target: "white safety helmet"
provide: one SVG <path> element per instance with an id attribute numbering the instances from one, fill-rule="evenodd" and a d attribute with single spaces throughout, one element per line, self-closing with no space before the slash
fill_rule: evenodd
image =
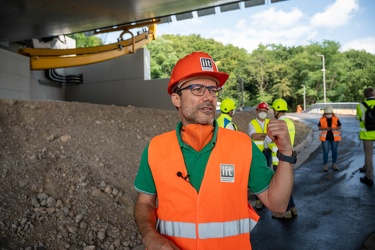
<path id="1" fill-rule="evenodd" d="M 324 109 L 324 113 L 327 114 L 332 114 L 333 112 L 333 107 L 331 106 L 326 106 Z"/>

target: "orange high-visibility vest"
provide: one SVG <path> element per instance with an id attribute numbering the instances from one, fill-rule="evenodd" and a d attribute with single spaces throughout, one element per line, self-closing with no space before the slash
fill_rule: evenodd
<path id="1" fill-rule="evenodd" d="M 204 177 L 199 192 L 186 180 L 176 174 L 181 171 L 183 177 L 187 175 L 182 153 L 177 140 L 176 131 L 172 131 L 158 136 L 152 139 L 149 145 L 149 164 L 156 185 L 158 201 L 157 216 L 157 228 L 158 232 L 168 238 L 181 249 L 187 250 L 194 249 L 251 249 L 250 238 L 250 232 L 260 218 L 248 202 L 247 193 L 248 181 L 252 156 L 252 145 L 250 137 L 241 132 L 225 129 L 219 127 L 216 144 L 212 151 L 207 164 Z"/>
<path id="2" fill-rule="evenodd" d="M 337 126 L 338 122 L 338 118 L 336 116 L 332 116 L 332 125 L 331 125 L 334 141 L 341 141 L 341 137 L 340 132 L 339 130 L 335 130 L 335 128 L 339 127 Z M 326 139 L 327 134 L 328 130 L 322 130 L 320 134 L 320 141 L 325 141 Z M 322 117 L 320 120 L 321 127 L 328 127 L 327 117 Z"/>

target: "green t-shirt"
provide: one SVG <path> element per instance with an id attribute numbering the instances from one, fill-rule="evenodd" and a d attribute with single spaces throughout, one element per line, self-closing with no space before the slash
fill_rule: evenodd
<path id="1" fill-rule="evenodd" d="M 189 181 L 198 193 L 202 182 L 206 166 L 211 152 L 215 145 L 217 137 L 218 127 L 217 122 L 214 122 L 214 132 L 212 140 L 199 152 L 196 151 L 191 147 L 183 142 L 179 132 L 176 133 L 180 147 L 182 152 L 189 177 Z M 269 186 L 270 181 L 274 173 L 272 169 L 268 167 L 264 155 L 252 141 L 252 159 L 249 177 L 248 185 L 254 194 L 258 194 L 266 190 Z M 148 143 L 142 154 L 140 165 L 134 184 L 135 189 L 141 192 L 151 194 L 156 194 L 156 188 L 152 174 L 148 162 L 148 149 L 149 145 Z M 181 121 L 176 127 L 176 131 L 180 131 L 182 127 Z"/>

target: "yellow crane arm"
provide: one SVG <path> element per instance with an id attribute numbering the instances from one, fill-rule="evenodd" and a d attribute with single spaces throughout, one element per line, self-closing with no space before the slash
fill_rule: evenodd
<path id="1" fill-rule="evenodd" d="M 71 67 L 85 65 L 99 62 L 112 59 L 126 54 L 133 53 L 138 49 L 142 47 L 156 38 L 156 24 L 150 25 L 147 33 L 142 33 L 136 36 L 135 36 L 128 30 L 124 31 L 121 35 L 125 33 L 130 33 L 132 37 L 126 40 L 111 44 L 87 48 L 67 49 L 47 49 L 27 48 L 19 49 L 19 53 L 30 57 L 31 70 L 38 70 L 60 68 Z"/>

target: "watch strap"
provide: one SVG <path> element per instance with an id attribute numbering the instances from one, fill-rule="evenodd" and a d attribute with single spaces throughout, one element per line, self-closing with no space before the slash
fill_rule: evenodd
<path id="1" fill-rule="evenodd" d="M 297 152 L 293 150 L 292 152 L 292 156 L 287 156 L 283 154 L 278 150 L 277 151 L 277 158 L 281 161 L 290 162 L 288 163 L 295 164 L 297 161 Z"/>

